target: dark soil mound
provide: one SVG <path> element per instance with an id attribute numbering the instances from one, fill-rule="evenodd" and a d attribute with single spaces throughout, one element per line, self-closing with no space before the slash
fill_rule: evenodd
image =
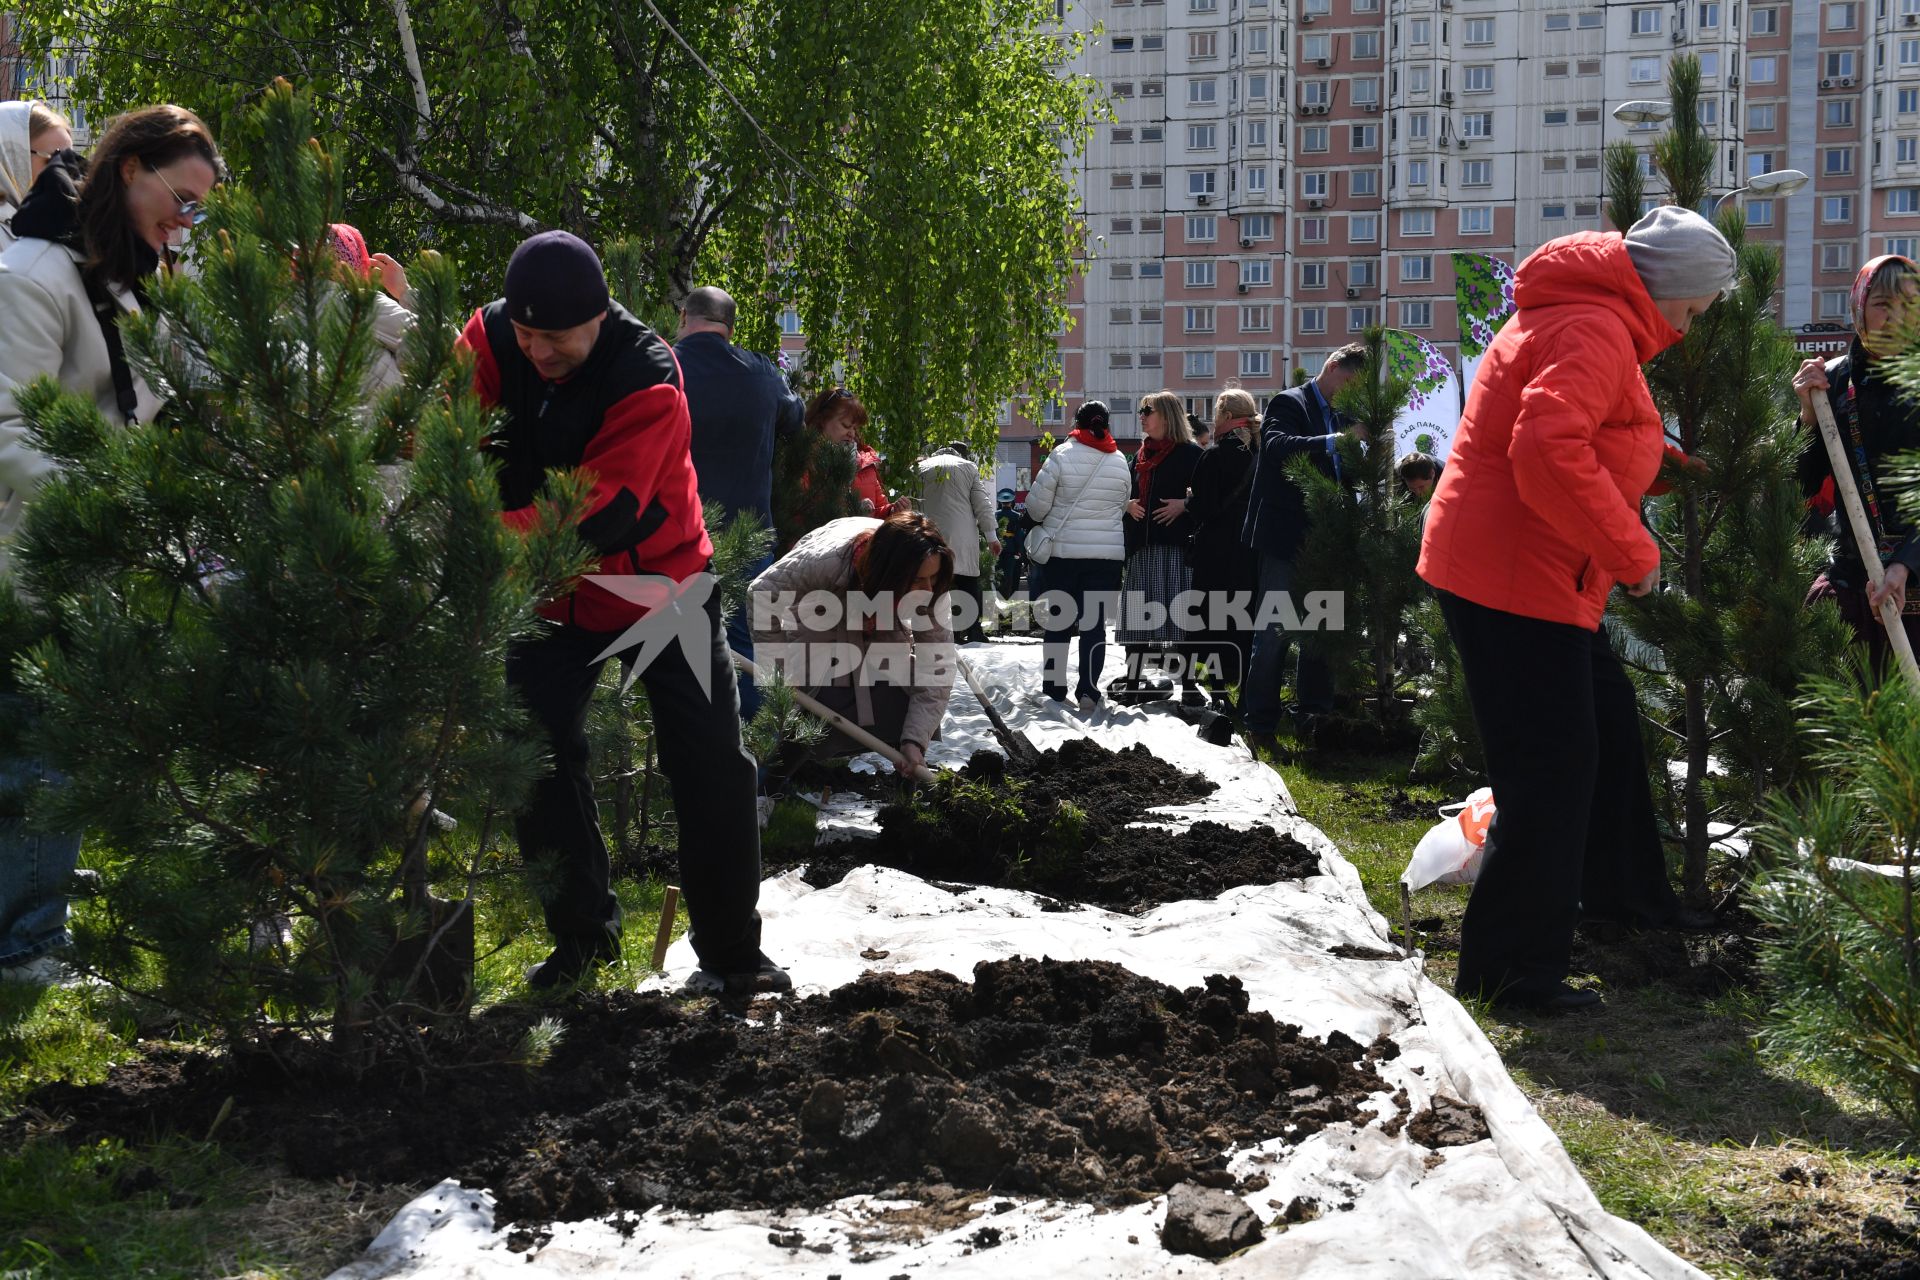
<path id="1" fill-rule="evenodd" d="M 813 1206 L 859 1192 L 951 1201 L 957 1191 L 1005 1190 L 1118 1204 L 1139 1201 L 1186 1181 L 1227 1188 L 1226 1148 L 1282 1135 L 1298 1141 L 1334 1122 L 1369 1123 L 1368 1096 L 1385 1088 L 1372 1063 L 1398 1052 L 1385 1038 L 1368 1049 L 1337 1032 L 1323 1043 L 1250 1008 L 1239 980 L 1215 976 L 1183 993 L 1108 963 L 1016 959 L 977 965 L 972 985 L 943 973 L 876 974 L 749 1022 L 735 1009 L 622 992 L 559 1011 L 566 1033 L 542 1067 L 473 1066 L 432 1080 L 398 1070 L 352 1084 L 263 1072 L 248 1080 L 210 1058 L 139 1064 L 98 1087 L 41 1089 L 25 1109 L 77 1142 L 108 1134 L 149 1134 L 157 1116 L 198 1138 L 227 1097 L 235 1099 L 221 1138 L 281 1152 L 300 1176 L 422 1183 L 453 1173 L 497 1193 L 501 1220 L 540 1223 L 669 1204 L 700 1211 L 729 1207 Z M 501 1008 L 473 1024 L 468 1051 L 511 1045 L 532 1015 Z"/>
<path id="2" fill-rule="evenodd" d="M 1756 1224 L 1743 1230 L 1739 1238 L 1741 1246 L 1764 1261 L 1772 1275 L 1793 1280 L 1920 1280 L 1920 1216 L 1901 1223 L 1873 1214 L 1862 1221 L 1857 1232 L 1844 1234 L 1793 1220 L 1775 1219 L 1765 1225 Z"/>
<path id="3" fill-rule="evenodd" d="M 836 883 L 855 867 L 876 862 L 934 880 L 1030 889 L 1053 897 L 1119 910 L 1144 910 L 1169 901 L 1214 897 L 1231 887 L 1302 878 L 1319 872 L 1319 857 L 1297 840 L 1269 829 L 1236 830 L 1215 822 L 1199 822 L 1181 833 L 1129 826 L 1152 807 L 1198 800 L 1216 789 L 1215 783 L 1176 769 L 1137 745 L 1116 753 L 1083 738 L 1046 752 L 1032 767 L 1020 768 L 994 752 L 977 752 L 965 769 L 913 797 L 882 807 L 880 837 L 823 845 L 809 861 L 805 879 L 819 888 Z"/>

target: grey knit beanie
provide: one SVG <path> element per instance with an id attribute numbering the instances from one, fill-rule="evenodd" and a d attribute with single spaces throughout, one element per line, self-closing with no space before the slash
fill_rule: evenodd
<path id="1" fill-rule="evenodd" d="M 1726 240 L 1708 220 L 1693 211 L 1670 205 L 1658 206 L 1636 223 L 1625 235 L 1626 248 L 1642 282 L 1653 299 L 1704 297 L 1724 292 L 1732 283 L 1736 269 L 1736 255 Z"/>

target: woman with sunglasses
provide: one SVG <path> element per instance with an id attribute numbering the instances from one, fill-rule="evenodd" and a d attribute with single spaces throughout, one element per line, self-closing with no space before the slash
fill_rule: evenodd
<path id="1" fill-rule="evenodd" d="M 196 115 L 175 105 L 136 110 L 114 120 L 95 148 L 84 180 L 78 159 L 70 149 L 51 156 L 11 221 L 16 240 L 0 254 L 0 579 L 7 575 L 9 545 L 36 490 L 52 475 L 56 465 L 35 448 L 15 399 L 19 391 L 41 375 L 52 375 L 64 389 L 92 399 L 109 422 L 131 424 L 151 420 L 160 404 L 123 355 L 118 326 L 120 315 L 139 311 L 146 283 L 159 268 L 175 236 L 198 221 L 200 204 L 217 180 L 219 157 L 213 138 Z M 56 954 L 68 944 L 65 890 L 78 858 L 78 833 L 27 836 L 19 818 L 18 795 L 50 780 L 39 762 L 0 756 L 0 978 L 43 984 L 61 977 Z M 0 694 L 0 722 L 20 722 L 33 708 Z"/>
<path id="2" fill-rule="evenodd" d="M 0 103 L 0 251 L 17 238 L 11 227 L 11 215 L 35 184 L 51 159 L 72 146 L 71 125 L 63 115 L 42 101 L 27 99 Z"/>

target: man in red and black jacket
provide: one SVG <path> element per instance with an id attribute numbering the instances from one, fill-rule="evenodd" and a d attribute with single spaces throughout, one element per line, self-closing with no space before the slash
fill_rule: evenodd
<path id="1" fill-rule="evenodd" d="M 486 447 L 498 460 L 504 522 L 527 528 L 550 471 L 582 470 L 593 486 L 577 531 L 602 556 L 597 575 L 539 610 L 549 625 L 509 652 L 506 673 L 549 742 L 555 765 L 515 824 L 523 856 L 554 867 L 543 900 L 555 950 L 527 975 L 533 987 L 565 985 L 619 952 L 620 916 L 594 797 L 586 725 L 588 709 L 609 649 L 641 618 L 664 592 L 610 590 L 604 585 L 683 584 L 706 572 L 712 555 L 690 455 L 690 421 L 678 363 L 669 344 L 610 299 L 600 261 L 584 240 L 553 230 L 523 241 L 508 264 L 504 297 L 475 312 L 462 337 L 475 356 L 475 390 L 505 415 Z M 755 760 L 742 748 L 735 678 L 714 592 L 704 597 L 711 639 L 701 654 L 678 642 L 647 650 L 644 682 L 679 822 L 681 875 L 699 968 L 688 986 L 709 993 L 791 989 L 788 977 L 761 952 L 757 901 L 760 873 Z M 642 652 L 630 647 L 618 656 L 630 666 Z M 710 667 L 697 674 L 689 657 Z"/>

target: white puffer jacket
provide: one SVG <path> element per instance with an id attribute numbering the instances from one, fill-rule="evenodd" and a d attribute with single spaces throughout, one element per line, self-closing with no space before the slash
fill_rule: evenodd
<path id="1" fill-rule="evenodd" d="M 1071 438 L 1053 450 L 1029 489 L 1025 505 L 1030 518 L 1054 532 L 1053 559 L 1085 559 L 1123 561 L 1126 557 L 1123 524 L 1124 509 L 1131 491 L 1131 473 L 1125 456 L 1119 452 L 1104 452 Z"/>

